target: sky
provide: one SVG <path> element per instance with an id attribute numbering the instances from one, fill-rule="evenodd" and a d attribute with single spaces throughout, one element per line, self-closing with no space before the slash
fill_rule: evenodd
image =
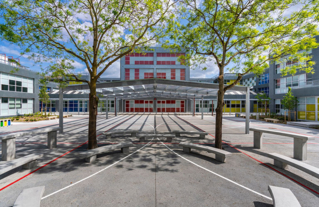
<path id="1" fill-rule="evenodd" d="M 28 59 L 28 55 L 21 56 L 20 54 L 20 50 L 19 46 L 16 45 L 4 40 L 0 40 L 0 54 L 6 54 L 7 56 L 11 56 L 14 58 L 19 58 L 20 62 L 22 65 L 27 67 L 31 70 L 37 72 L 41 72 L 41 67 L 33 62 L 32 60 Z M 195 69 L 191 69 L 190 73 L 190 77 L 193 78 L 211 78 L 217 75 L 218 75 L 218 68 L 214 61 L 210 61 L 203 65 L 200 66 L 208 68 L 204 71 L 200 68 Z M 106 70 L 102 77 L 115 78 L 119 78 L 120 76 L 120 61 L 118 60 Z M 78 60 L 73 63 L 76 72 L 85 73 L 87 73 L 86 67 L 84 63 L 80 62 L 80 60 Z M 80 18 L 85 24 L 85 22 L 88 17 L 84 16 L 81 16 L 77 18 Z M 290 9 L 288 13 L 295 11 L 297 7 L 295 7 Z M 43 67 L 49 66 L 49 63 L 42 63 Z M 3 23 L 3 19 L 2 21 L 0 17 L 0 23 Z"/>
<path id="2" fill-rule="evenodd" d="M 16 45 L 4 40 L 0 40 L 0 54 L 6 54 L 6 56 L 11 56 L 14 58 L 19 58 L 20 62 L 20 64 L 27 67 L 31 70 L 37 72 L 41 72 L 41 67 L 37 64 L 35 64 L 33 60 L 28 59 L 27 55 L 21 56 L 20 54 L 20 50 L 19 46 Z M 204 65 L 208 68 L 206 71 L 202 71 L 202 69 L 191 69 L 190 73 L 190 77 L 193 78 L 210 78 L 218 74 L 218 69 L 214 63 L 212 62 L 208 62 Z M 120 61 L 117 61 L 109 67 L 106 71 L 102 76 L 102 77 L 113 78 L 119 78 L 120 76 Z M 83 63 L 76 61 L 73 64 L 76 70 L 76 72 L 80 72 L 82 73 L 87 72 L 86 67 Z M 49 65 L 49 63 L 43 63 L 41 64 L 45 67 Z"/>

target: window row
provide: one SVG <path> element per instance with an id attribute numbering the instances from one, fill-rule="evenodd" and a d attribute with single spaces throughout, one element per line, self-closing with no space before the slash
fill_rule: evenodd
<path id="1" fill-rule="evenodd" d="M 262 88 L 258 88 L 258 92 L 262 92 L 268 95 L 269 97 L 269 87 L 264 87 Z"/>
<path id="2" fill-rule="evenodd" d="M 185 55 L 185 53 L 157 53 L 157 57 L 178 57 L 183 55 L 184 57 Z"/>
<path id="3" fill-rule="evenodd" d="M 125 58 L 128 57 L 153 57 L 154 55 L 154 53 L 132 53 L 127 55 L 126 54 Z"/>
<path id="4" fill-rule="evenodd" d="M 153 65 L 154 63 L 154 61 L 135 61 L 135 65 Z"/>
<path id="5" fill-rule="evenodd" d="M 186 80 L 186 74 L 185 69 L 158 69 L 159 72 L 156 73 L 156 77 L 160 79 L 182 80 Z M 146 71 L 151 71 L 147 69 L 125 69 L 125 80 L 131 80 L 155 78 L 153 72 L 143 72 Z"/>
<path id="6" fill-rule="evenodd" d="M 176 62 L 174 61 L 157 61 L 157 65 L 176 65 Z"/>
<path id="7" fill-rule="evenodd" d="M 265 74 L 260 75 L 259 79 L 259 83 L 257 84 L 261 85 L 264 84 L 268 84 L 269 82 L 269 73 Z"/>

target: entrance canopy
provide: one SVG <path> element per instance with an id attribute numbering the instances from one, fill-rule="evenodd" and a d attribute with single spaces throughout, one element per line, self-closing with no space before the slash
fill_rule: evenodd
<path id="1" fill-rule="evenodd" d="M 115 82 L 101 83 L 97 84 L 97 92 L 108 98 L 132 99 L 136 99 L 161 98 L 173 98 L 177 99 L 198 98 L 204 98 L 210 96 L 216 96 L 219 88 L 218 84 L 208 83 L 203 83 L 186 81 L 182 81 L 162 79 L 158 79 L 153 79 L 131 80 L 119 81 Z M 89 93 L 89 88 L 87 84 L 83 85 L 71 85 L 62 90 L 65 91 L 80 91 L 85 93 Z M 247 91 L 247 87 L 241 86 L 233 86 L 229 91 L 230 94 L 237 95 L 245 95 Z"/>
<path id="2" fill-rule="evenodd" d="M 179 99 L 202 98 L 216 96 L 219 88 L 218 84 L 183 81 L 160 79 L 155 78 L 153 79 L 125 80 L 116 82 L 100 83 L 97 84 L 97 92 L 108 98 L 118 98 L 123 100 L 128 99 L 141 99 L 162 98 L 173 99 L 171 98 Z M 246 95 L 246 102 L 245 104 L 246 112 L 245 134 L 249 134 L 249 116 L 250 106 L 249 102 L 250 98 L 250 91 L 249 87 L 239 86 L 235 86 L 228 90 L 231 95 Z M 89 93 L 89 86 L 86 84 L 82 85 L 71 85 L 63 89 L 64 93 L 70 94 L 75 93 Z M 60 117 L 60 128 L 63 133 L 63 111 L 59 109 Z M 63 96 L 62 90 L 59 91 L 59 108 L 62 108 Z M 108 117 L 108 113 L 106 110 L 106 117 Z M 115 116 L 117 114 L 115 109 Z M 202 120 L 203 118 L 203 111 L 202 113 Z"/>

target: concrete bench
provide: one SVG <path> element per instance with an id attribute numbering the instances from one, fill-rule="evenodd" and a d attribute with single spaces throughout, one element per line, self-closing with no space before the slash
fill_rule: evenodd
<path id="1" fill-rule="evenodd" d="M 262 134 L 265 133 L 274 134 L 282 136 L 290 137 L 294 139 L 294 158 L 300 160 L 306 160 L 307 158 L 307 141 L 309 137 L 308 136 L 292 133 L 279 131 L 266 129 L 256 128 L 250 128 L 249 130 L 254 132 L 254 136 L 253 134 L 254 140 L 254 147 L 260 149 L 262 149 Z"/>
<path id="2" fill-rule="evenodd" d="M 264 118 L 264 119 L 267 123 L 269 121 L 275 123 L 277 123 L 281 120 L 269 118 Z"/>
<path id="3" fill-rule="evenodd" d="M 37 187 L 36 187 L 25 189 L 20 193 L 13 206 L 16 207 L 40 207 L 40 204 L 42 196 L 45 190 L 45 186 L 39 186 Z"/>
<path id="4" fill-rule="evenodd" d="M 119 149 L 121 149 L 122 153 L 128 153 L 129 151 L 129 147 L 131 147 L 134 145 L 130 142 L 125 142 L 121 143 L 113 145 L 109 145 L 85 151 L 86 152 L 74 153 L 75 156 L 80 158 L 83 159 L 85 158 L 87 162 L 91 163 L 95 161 L 97 157 L 98 154 L 101 154 L 113 151 Z"/>
<path id="5" fill-rule="evenodd" d="M 145 142 L 146 140 L 146 138 L 166 138 L 166 142 L 172 142 L 172 139 L 176 137 L 175 136 L 174 134 L 138 134 L 137 137 L 137 139 L 138 137 L 140 142 Z"/>
<path id="6" fill-rule="evenodd" d="M 286 165 L 290 165 L 300 170 L 313 176 L 317 178 L 319 178 L 319 168 L 315 167 L 301 161 L 296 160 L 286 156 L 275 153 L 271 153 L 267 156 L 275 160 L 274 161 L 274 165 L 279 168 L 283 169 L 287 169 L 289 167 Z"/>
<path id="7" fill-rule="evenodd" d="M 47 121 L 48 120 L 56 119 L 58 117 L 56 116 L 50 116 L 52 117 L 47 117 Z"/>
<path id="8" fill-rule="evenodd" d="M 301 207 L 300 203 L 299 202 L 290 189 L 273 186 L 270 186 L 269 184 L 268 189 L 269 191 L 273 200 L 274 207 Z"/>
<path id="9" fill-rule="evenodd" d="M 47 139 L 47 144 L 49 149 L 52 149 L 57 147 L 57 131 L 61 130 L 60 129 L 59 127 L 48 127 L 50 128 L 39 129 L 21 132 L 13 133 L 2 135 L 0 135 L 0 138 L 2 142 L 2 161 L 10 161 L 14 159 L 15 159 L 16 147 L 16 146 L 15 142 L 17 137 L 28 135 L 33 135 L 39 133 L 46 133 L 48 134 Z"/>
<path id="10" fill-rule="evenodd" d="M 129 136 L 134 137 L 136 137 L 137 133 L 141 132 L 138 130 L 122 130 L 120 131 L 111 131 L 105 132 L 102 134 L 106 136 L 106 138 L 111 138 L 113 134 L 114 135 L 120 135 L 124 136 L 125 134 L 129 134 Z"/>
<path id="11" fill-rule="evenodd" d="M 228 152 L 224 150 L 212 147 L 204 146 L 196 144 L 194 144 L 186 142 L 181 142 L 179 145 L 183 147 L 183 151 L 189 153 L 193 147 L 193 149 L 195 149 L 209 152 L 210 153 L 214 153 L 216 155 L 215 158 L 217 160 L 221 162 L 226 162 L 226 158 L 230 156 L 231 156 L 232 153 Z"/>
<path id="12" fill-rule="evenodd" d="M 195 135 L 199 135 L 199 138 L 204 139 L 207 134 L 208 136 L 208 133 L 206 132 L 190 131 L 179 131 L 175 130 L 177 131 L 172 131 L 172 133 L 175 133 L 176 137 L 180 137 L 182 135 L 180 134 Z"/>
<path id="13" fill-rule="evenodd" d="M 0 164 L 0 175 L 1 175 L 9 171 L 18 167 L 23 166 L 24 169 L 31 169 L 35 167 L 37 163 L 37 159 L 41 158 L 44 155 L 40 154 L 29 154 L 29 155 L 10 161 L 1 161 Z"/>

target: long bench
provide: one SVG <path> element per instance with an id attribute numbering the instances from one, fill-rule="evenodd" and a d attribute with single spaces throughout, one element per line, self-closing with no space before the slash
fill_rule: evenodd
<path id="1" fill-rule="evenodd" d="M 290 165 L 296 168 L 313 176 L 317 178 L 319 178 L 319 168 L 315 167 L 301 161 L 296 160 L 286 156 L 275 153 L 271 153 L 267 155 L 269 157 L 273 159 L 274 159 L 274 165 L 279 168 L 283 169 L 287 169 L 289 167 L 286 165 Z"/>
<path id="2" fill-rule="evenodd" d="M 98 154 L 101 154 L 113 151 L 119 149 L 121 149 L 121 152 L 124 153 L 128 153 L 129 151 L 129 147 L 131 147 L 134 145 L 130 142 L 124 142 L 122 143 L 100 147 L 82 152 L 74 154 L 75 156 L 80 158 L 82 159 L 86 159 L 87 162 L 91 163 L 95 161 L 97 157 Z"/>
<path id="3" fill-rule="evenodd" d="M 10 161 L 15 159 L 16 151 L 16 138 L 22 136 L 29 135 L 33 135 L 39 133 L 47 133 L 47 144 L 49 149 L 52 149 L 57 147 L 57 131 L 61 130 L 60 129 L 59 127 L 48 127 L 50 128 L 39 129 L 21 132 L 13 133 L 2 135 L 0 135 L 0 139 L 2 142 L 2 161 Z"/>
<path id="4" fill-rule="evenodd" d="M 264 119 L 267 123 L 269 121 L 275 123 L 279 122 L 281 120 L 270 118 L 264 118 Z"/>
<path id="5" fill-rule="evenodd" d="M 39 186 L 37 187 L 36 187 L 25 189 L 20 193 L 13 206 L 16 207 L 40 207 L 40 204 L 42 196 L 45 190 L 45 186 Z"/>
<path id="6" fill-rule="evenodd" d="M 137 137 L 137 139 L 138 137 L 140 142 L 145 142 L 146 140 L 146 138 L 166 138 L 166 142 L 172 142 L 172 139 L 176 137 L 175 136 L 174 134 L 138 134 Z"/>
<path id="7" fill-rule="evenodd" d="M 102 134 L 106 136 L 106 138 L 110 138 L 115 135 L 120 135 L 124 136 L 125 134 L 129 134 L 129 136 L 134 137 L 136 137 L 137 133 L 141 132 L 138 130 L 123 130 L 119 131 L 111 131 L 105 132 Z"/>
<path id="8" fill-rule="evenodd" d="M 253 134 L 254 140 L 254 147 L 260 149 L 262 149 L 262 137 L 263 133 L 275 134 L 278 135 L 283 136 L 290 137 L 294 139 L 294 158 L 300 160 L 306 160 L 307 158 L 307 140 L 310 138 L 307 136 L 294 133 L 284 132 L 280 131 L 272 130 L 257 128 L 249 128 L 249 130 L 254 132 L 254 136 Z"/>
<path id="9" fill-rule="evenodd" d="M 205 146 L 200 145 L 186 142 L 182 142 L 178 144 L 183 147 L 183 151 L 188 153 L 192 150 L 190 149 L 195 149 L 209 152 L 210 153 L 214 153 L 216 155 L 215 158 L 217 160 L 221 162 L 226 162 L 226 158 L 230 156 L 231 156 L 232 153 L 226 151 L 221 149 Z"/>
<path id="10" fill-rule="evenodd" d="M 0 175 L 1 175 L 9 171 L 18 167 L 23 166 L 24 169 L 31 169 L 35 167 L 37 163 L 37 160 L 43 156 L 42 154 L 29 154 L 29 155 L 10 161 L 1 161 L 0 164 Z"/>
<path id="11" fill-rule="evenodd" d="M 176 137 L 180 137 L 182 135 L 180 134 L 195 135 L 199 135 L 199 138 L 204 139 L 207 134 L 208 136 L 208 133 L 206 132 L 186 131 L 176 131 L 178 130 L 174 131 L 176 130 L 172 131 L 172 133 L 175 133 Z"/>
<path id="12" fill-rule="evenodd" d="M 301 207 L 300 203 L 299 202 L 290 189 L 273 186 L 268 185 L 268 190 L 270 193 L 273 201 L 274 207 Z"/>

